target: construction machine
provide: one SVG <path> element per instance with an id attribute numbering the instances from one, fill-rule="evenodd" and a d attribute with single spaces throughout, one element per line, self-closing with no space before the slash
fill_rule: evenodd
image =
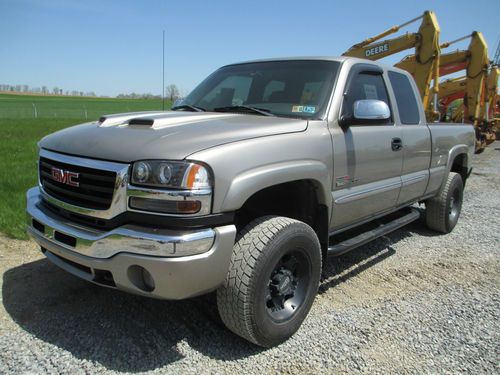
<path id="1" fill-rule="evenodd" d="M 466 75 L 439 82 L 439 90 L 438 95 L 441 120 L 462 121 L 472 123 L 476 129 L 477 139 L 476 150 L 480 151 L 494 139 L 493 134 L 488 128 L 488 123 L 481 117 L 481 112 L 485 105 L 486 93 L 486 83 L 489 61 L 487 44 L 481 32 L 474 32 L 469 35 L 457 39 L 453 41 L 444 43 L 439 46 L 441 50 L 470 37 L 470 42 L 467 50 L 458 50 L 448 53 L 441 53 L 439 60 L 439 77 L 465 70 Z M 417 55 L 409 55 L 395 65 L 414 74 L 418 66 Z M 456 107 L 452 113 L 448 113 L 448 105 L 458 99 L 463 99 L 463 103 Z"/>
<path id="2" fill-rule="evenodd" d="M 481 104 L 483 104 L 485 84 L 487 79 L 489 63 L 488 54 L 488 48 L 485 40 L 481 32 L 474 31 L 470 36 L 471 40 L 467 50 L 459 50 L 449 53 L 441 54 L 439 73 L 440 77 L 446 75 L 465 69 L 466 73 L 467 110 L 468 116 L 467 120 L 476 125 L 480 122 L 480 118 Z"/>
<path id="3" fill-rule="evenodd" d="M 487 83 L 489 66 L 488 49 L 487 44 L 481 32 L 474 31 L 473 33 L 467 36 L 448 43 L 444 43 L 439 47 L 446 48 L 453 44 L 466 38 L 470 37 L 470 42 L 467 50 L 458 50 L 448 53 L 442 53 L 440 57 L 440 66 L 439 73 L 440 77 L 457 72 L 464 69 L 466 73 L 465 77 L 454 78 L 440 83 L 439 103 L 442 109 L 442 114 L 447 112 L 448 105 L 454 100 L 462 97 L 463 101 L 461 105 L 456 108 L 455 113 L 450 115 L 450 120 L 456 121 L 458 117 L 462 117 L 464 121 L 473 124 L 476 130 L 476 151 L 479 152 L 483 150 L 486 145 L 494 141 L 495 136 L 491 129 L 491 125 L 488 120 L 484 118 L 486 103 L 488 102 L 486 85 Z"/>
<path id="4" fill-rule="evenodd" d="M 500 38 L 497 43 L 495 54 L 492 63 L 490 67 L 490 72 L 488 76 L 487 84 L 488 96 L 487 107 L 485 110 L 485 115 L 486 119 L 492 123 L 493 131 L 497 132 L 496 133 L 496 138 L 500 140 L 500 95 L 498 92 L 498 81 L 500 77 Z"/>
<path id="5" fill-rule="evenodd" d="M 492 132 L 496 133 L 496 139 L 500 139 L 500 96 L 498 92 L 498 81 L 500 77 L 500 66 L 491 65 L 486 84 L 487 90 L 487 94 L 485 106 L 482 109 L 480 116 L 486 123 L 491 124 L 491 128 Z"/>
<path id="6" fill-rule="evenodd" d="M 440 29 L 435 14 L 431 11 L 426 11 L 424 14 L 400 25 L 391 27 L 391 28 L 379 34 L 354 45 L 343 54 L 345 56 L 350 56 L 363 58 L 371 60 L 376 60 L 408 49 L 415 48 L 414 61 L 411 65 L 411 73 L 415 79 L 423 104 L 428 120 L 433 122 L 439 115 L 437 102 L 440 53 L 439 37 Z M 418 20 L 422 20 L 418 32 L 414 33 L 408 32 L 401 36 L 391 39 L 387 39 L 379 42 L 380 39 L 397 32 L 402 28 Z M 405 66 L 395 65 L 409 71 Z M 433 82 L 433 87 L 429 89 L 431 82 Z"/>
<path id="7" fill-rule="evenodd" d="M 462 99 L 463 100 L 466 94 L 467 90 L 467 76 L 461 76 L 454 78 L 450 79 L 440 82 L 439 90 L 439 94 L 440 120 L 443 121 L 465 122 L 465 117 L 460 116 L 454 113 L 449 113 L 448 109 L 450 104 L 456 100 Z M 464 114 L 463 107 L 463 102 L 461 105 L 455 108 L 456 109 L 461 107 L 461 114 Z"/>

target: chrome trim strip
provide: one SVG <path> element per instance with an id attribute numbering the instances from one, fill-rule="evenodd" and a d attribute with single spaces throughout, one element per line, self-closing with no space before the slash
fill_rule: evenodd
<path id="1" fill-rule="evenodd" d="M 199 254 L 210 250 L 215 239 L 215 231 L 211 229 L 206 229 L 182 232 L 165 229 L 148 228 L 131 225 L 126 225 L 107 232 L 94 229 L 75 224 L 63 218 L 58 217 L 50 212 L 44 212 L 39 206 L 41 196 L 38 186 L 27 191 L 27 214 L 28 234 L 35 238 L 43 238 L 73 252 L 97 258 L 108 258 L 122 252 L 169 257 L 175 257 Z M 74 237 L 76 241 L 76 247 L 70 246 L 55 239 L 55 231 Z M 35 229 L 32 224 L 33 218 L 45 226 L 45 233 L 43 234 Z"/>
<path id="2" fill-rule="evenodd" d="M 425 179 L 428 175 L 426 174 L 422 174 L 420 175 L 409 177 L 402 176 L 402 181 L 403 185 L 413 184 L 421 181 Z"/>
<path id="3" fill-rule="evenodd" d="M 201 202 L 201 207 L 200 211 L 194 214 L 164 214 L 155 212 L 139 210 L 134 209 L 128 206 L 129 211 L 146 213 L 154 215 L 184 217 L 205 215 L 210 214 L 211 210 L 212 194 L 212 189 L 188 190 L 165 190 L 133 186 L 129 184 L 127 190 L 127 198 L 134 197 L 163 200 L 175 201 L 196 200 Z"/>
<path id="4" fill-rule="evenodd" d="M 395 187 L 401 187 L 402 182 L 398 181 L 400 182 L 395 182 L 381 186 L 367 189 L 347 194 L 336 199 L 335 200 L 335 204 L 342 204 L 347 203 L 355 199 L 361 199 L 366 197 L 372 195 L 372 193 L 379 192 L 387 190 L 391 190 Z"/>
<path id="5" fill-rule="evenodd" d="M 40 156 L 46 158 L 64 163 L 85 167 L 93 169 L 99 169 L 118 173 L 124 168 L 128 168 L 130 164 L 119 163 L 99 160 L 88 158 L 84 158 L 62 154 L 57 153 L 44 149 L 40 149 Z"/>

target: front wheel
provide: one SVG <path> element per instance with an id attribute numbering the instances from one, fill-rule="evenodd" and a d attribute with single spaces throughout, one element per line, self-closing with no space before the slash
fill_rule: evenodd
<path id="1" fill-rule="evenodd" d="M 429 228 L 443 233 L 447 233 L 451 232 L 457 223 L 461 210 L 463 198 L 463 182 L 460 174 L 454 172 L 450 172 L 443 188 L 437 196 L 426 201 L 426 223 Z"/>
<path id="2" fill-rule="evenodd" d="M 310 309 L 317 291 L 321 272 L 321 251 L 318 239 L 313 229 L 305 223 L 290 218 L 266 216 L 255 220 L 246 226 L 238 236 L 233 252 L 229 271 L 224 283 L 217 292 L 217 302 L 220 315 L 226 326 L 235 333 L 251 342 L 264 347 L 270 347 L 285 341 L 297 331 Z"/>

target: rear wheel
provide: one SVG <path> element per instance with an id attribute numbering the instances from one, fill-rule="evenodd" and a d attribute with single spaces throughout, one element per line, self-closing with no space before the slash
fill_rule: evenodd
<path id="1" fill-rule="evenodd" d="M 250 223 L 239 235 L 234 248 L 228 275 L 223 285 L 217 292 L 217 300 L 219 312 L 224 323 L 230 330 L 251 342 L 264 347 L 271 347 L 284 341 L 296 332 L 309 311 L 317 291 L 321 272 L 321 252 L 319 242 L 313 229 L 304 223 L 290 218 L 269 216 L 257 219 Z"/>
<path id="2" fill-rule="evenodd" d="M 458 221 L 461 210 L 463 198 L 463 182 L 461 177 L 458 173 L 450 172 L 443 188 L 437 196 L 426 201 L 426 223 L 429 228 L 444 233 L 448 233 L 452 231 Z"/>

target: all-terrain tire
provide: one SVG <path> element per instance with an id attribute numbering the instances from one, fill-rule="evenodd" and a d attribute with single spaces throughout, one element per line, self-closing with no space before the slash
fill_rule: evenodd
<path id="1" fill-rule="evenodd" d="M 286 340 L 296 332 L 309 312 L 318 288 L 321 271 L 321 248 L 317 237 L 313 229 L 305 223 L 285 217 L 265 216 L 252 221 L 239 233 L 234 246 L 229 271 L 224 283 L 217 291 L 217 305 L 222 320 L 231 331 L 253 343 L 265 347 L 272 347 Z"/>
<path id="2" fill-rule="evenodd" d="M 447 233 L 451 232 L 455 226 L 459 218 L 461 210 L 463 198 L 463 182 L 460 174 L 454 172 L 450 172 L 444 186 L 437 196 L 430 199 L 425 202 L 426 206 L 426 223 L 429 228 L 438 232 Z"/>

